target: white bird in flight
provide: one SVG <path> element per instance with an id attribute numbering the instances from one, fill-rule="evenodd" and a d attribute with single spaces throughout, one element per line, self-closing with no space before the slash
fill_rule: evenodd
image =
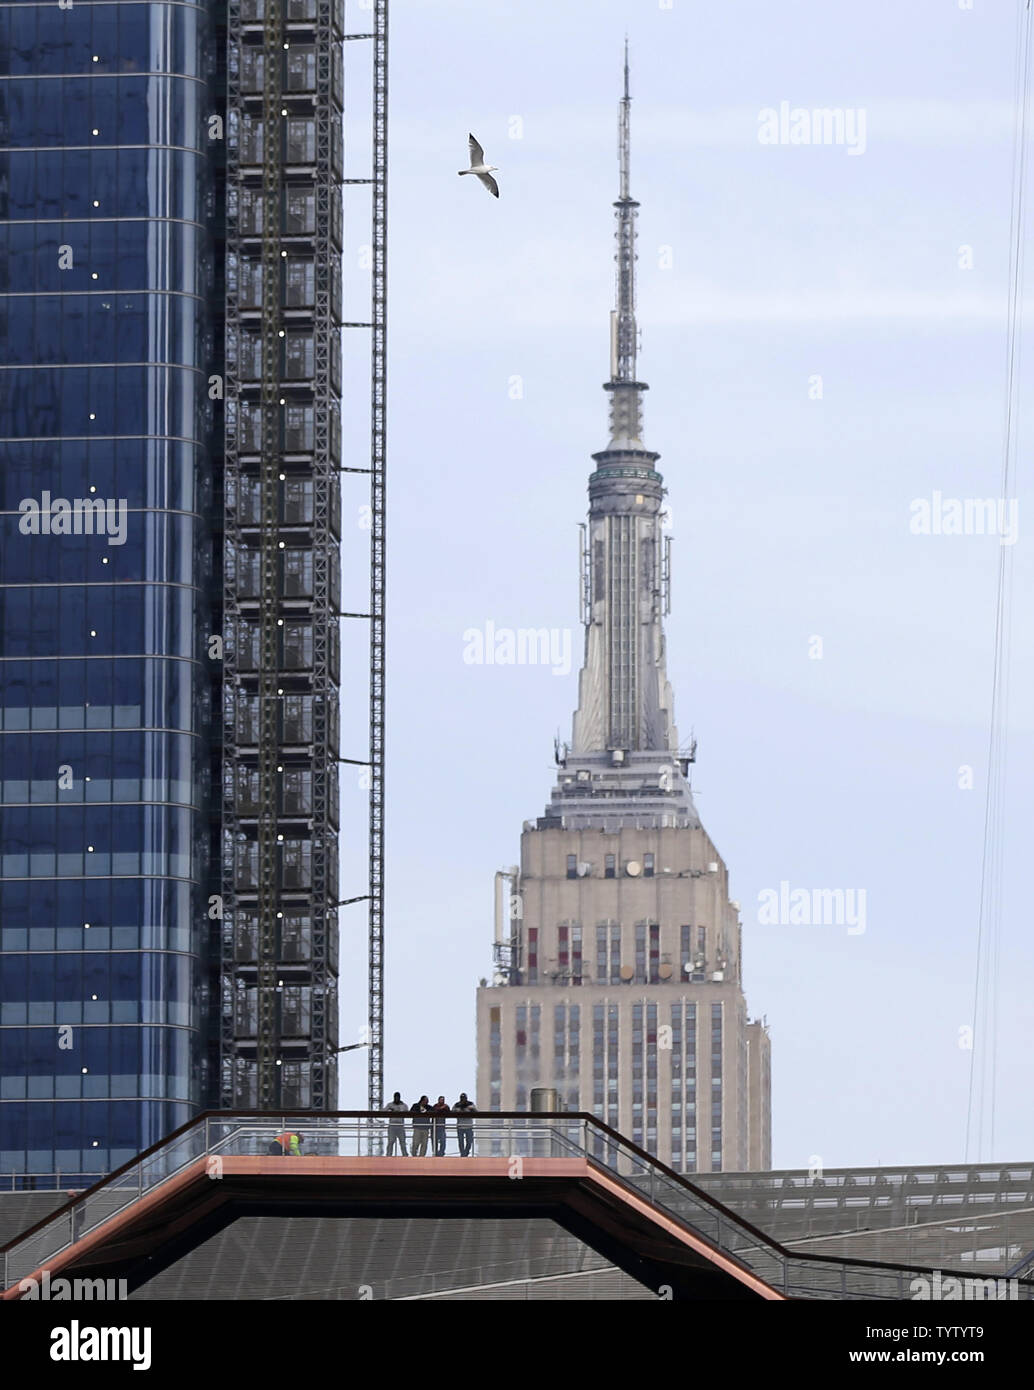
<path id="1" fill-rule="evenodd" d="M 475 174 L 483 185 L 498 199 L 499 193 L 497 182 L 492 176 L 492 171 L 496 170 L 498 166 L 486 165 L 484 161 L 484 151 L 473 135 L 469 134 L 468 140 L 470 155 L 470 168 L 458 172 L 461 176 L 469 174 Z"/>

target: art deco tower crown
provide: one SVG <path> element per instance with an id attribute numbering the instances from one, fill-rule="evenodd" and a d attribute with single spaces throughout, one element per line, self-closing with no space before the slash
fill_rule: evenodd
<path id="1" fill-rule="evenodd" d="M 619 107 L 619 195 L 616 206 L 617 294 L 611 321 L 610 424 L 608 445 L 594 457 L 582 551 L 582 612 L 586 642 L 571 744 L 557 747 L 557 779 L 544 815 L 523 825 L 519 865 L 498 872 L 493 983 L 478 990 L 478 1104 L 484 1109 L 533 1109 L 536 1087 L 556 1107 L 590 1112 L 681 1172 L 766 1168 L 770 1163 L 770 1044 L 764 1024 L 748 1017 L 741 976 L 741 927 L 725 864 L 697 816 L 687 777 L 694 750 L 679 748 L 665 663 L 664 618 L 668 608 L 669 562 L 659 458 L 642 443 L 643 383 L 637 379 L 638 332 L 635 318 L 636 204 L 630 193 L 630 100 L 626 46 L 623 95 Z"/>
<path id="2" fill-rule="evenodd" d="M 696 820 L 686 778 L 691 753 L 681 755 L 673 715 L 673 695 L 666 675 L 663 618 L 669 607 L 670 547 L 664 531 L 663 480 L 655 465 L 659 457 L 642 443 L 642 396 L 648 387 L 637 379 L 638 331 L 635 314 L 636 218 L 639 205 L 630 193 L 630 91 L 626 44 L 623 95 L 619 105 L 619 194 L 616 209 L 616 306 L 611 315 L 610 379 L 603 385 L 610 397 L 609 439 L 606 448 L 593 455 L 596 467 L 589 480 L 589 514 L 582 545 L 582 620 L 587 633 L 571 745 L 560 752 L 562 770 L 549 814 L 554 816 L 587 811 L 589 797 L 600 807 L 605 799 L 610 822 L 622 810 L 640 820 L 645 812 Z"/>

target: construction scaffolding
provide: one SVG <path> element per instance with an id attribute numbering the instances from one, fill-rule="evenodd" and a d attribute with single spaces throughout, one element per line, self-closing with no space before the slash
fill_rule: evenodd
<path id="1" fill-rule="evenodd" d="M 340 642 L 340 468 L 343 37 L 343 0 L 229 0 L 227 26 L 223 737 L 222 784 L 222 943 L 218 1104 L 333 1109 L 337 1103 L 338 799 Z"/>

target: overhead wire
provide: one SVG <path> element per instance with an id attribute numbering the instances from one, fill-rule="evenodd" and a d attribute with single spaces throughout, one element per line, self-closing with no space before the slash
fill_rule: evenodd
<path id="1" fill-rule="evenodd" d="M 964 1157 L 968 1162 L 974 1141 L 978 1159 L 983 1156 L 986 1136 L 988 1157 L 994 1150 L 997 1103 L 1002 902 L 1004 855 L 1013 548 L 1000 534 L 995 596 L 991 698 L 973 1001 L 973 1026 Z M 1016 460 L 1019 439 L 1018 390 L 1021 358 L 1027 149 L 1031 90 L 1032 0 L 1020 0 L 1017 16 L 1017 38 L 1014 76 L 1015 114 L 1012 155 L 1004 408 L 999 516 L 1003 519 L 1016 491 Z"/>

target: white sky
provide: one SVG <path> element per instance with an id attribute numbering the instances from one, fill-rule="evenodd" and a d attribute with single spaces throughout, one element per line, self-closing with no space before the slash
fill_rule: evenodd
<path id="1" fill-rule="evenodd" d="M 658 451 L 674 514 L 675 577 L 667 644 L 680 733 L 698 735 L 697 804 L 743 907 L 747 1003 L 772 1029 L 774 1166 L 958 1161 L 963 1156 L 970 1055 L 957 1041 L 971 1021 L 989 720 L 997 540 L 909 533 L 913 498 L 999 496 L 1002 458 L 1016 5 L 1010 0 L 878 0 L 852 7 L 811 0 L 703 5 L 684 0 L 423 1 L 394 7 L 391 35 L 387 1011 L 386 1091 L 455 1095 L 475 1088 L 474 989 L 491 967 L 493 871 L 518 859 L 521 821 L 541 815 L 553 781 L 552 735 L 569 736 L 577 679 L 539 667 L 468 666 L 462 661 L 464 629 L 481 626 L 571 628 L 578 668 L 577 540 L 592 452 L 604 446 L 621 46 L 627 29 L 632 49 L 632 192 L 639 200 L 639 302 L 647 445 Z M 1018 1160 L 1034 1150 L 1029 1091 L 1034 963 L 1027 904 L 1034 763 L 1026 414 L 1021 396 L 1010 694 L 995 1141 L 969 1156 Z M 757 924 L 758 893 L 785 880 L 794 887 L 866 889 L 867 931 Z M 866 150 L 759 144 L 758 111 L 789 104 L 865 110 Z M 365 906 L 342 909 L 342 1042 L 358 1036 L 366 1015 Z M 345 635 L 344 754 L 365 756 L 366 630 L 357 623 Z M 366 318 L 368 204 L 347 192 L 346 318 Z M 342 896 L 365 892 L 365 795 L 345 768 Z M 359 527 L 362 480 L 345 486 L 345 608 L 365 607 L 367 532 Z M 366 81 L 357 44 L 350 44 L 349 176 L 366 173 Z M 346 435 L 364 463 L 366 343 L 349 338 Z M 500 201 L 457 174 L 471 130 L 499 169 Z M 365 1052 L 342 1056 L 342 1106 L 365 1106 Z M 974 767 L 974 790 L 958 790 L 960 765 Z M 822 636 L 823 660 L 808 659 L 811 636 Z M 959 269 L 959 247 L 972 247 L 972 269 Z M 823 400 L 808 395 L 812 375 L 822 375 Z"/>

